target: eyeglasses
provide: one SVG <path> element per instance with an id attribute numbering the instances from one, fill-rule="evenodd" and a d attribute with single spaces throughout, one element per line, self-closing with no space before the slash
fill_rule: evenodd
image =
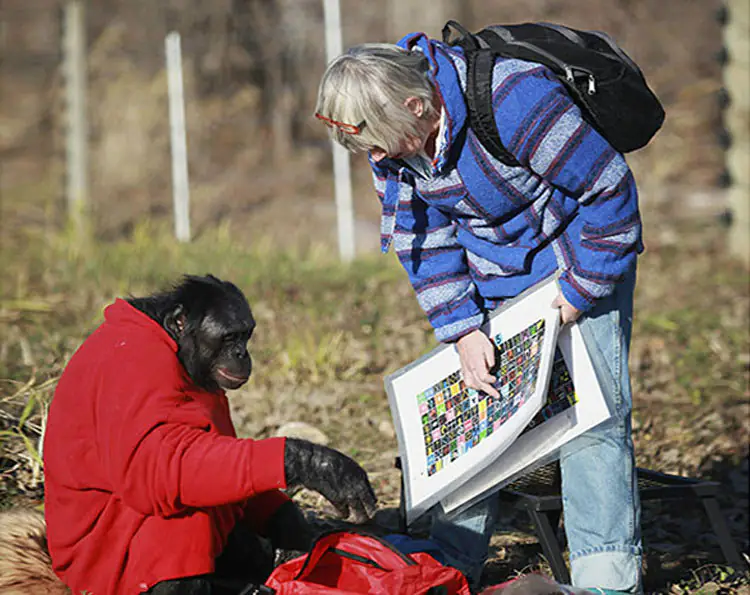
<path id="1" fill-rule="evenodd" d="M 327 117 L 317 112 L 314 117 L 323 121 L 330 127 L 335 127 L 345 134 L 354 135 L 360 134 L 367 124 L 364 120 L 356 125 L 337 121 Z"/>

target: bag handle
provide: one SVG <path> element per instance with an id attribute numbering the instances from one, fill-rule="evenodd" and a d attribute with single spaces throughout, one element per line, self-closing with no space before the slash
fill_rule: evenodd
<path id="1" fill-rule="evenodd" d="M 567 27 L 555 23 L 545 22 L 540 22 L 538 24 L 547 28 L 555 31 L 577 45 L 585 48 L 587 43 L 574 31 Z"/>
<path id="2" fill-rule="evenodd" d="M 365 533 L 346 531 L 334 531 L 327 534 L 321 535 L 316 541 L 294 580 L 299 580 L 311 572 L 324 556 L 329 552 L 373 566 L 382 570 L 388 570 L 375 554 L 387 552 L 389 557 L 395 555 L 403 562 L 403 566 L 409 566 L 416 565 L 416 562 L 376 536 Z M 341 543 L 345 537 L 350 538 L 349 543 Z"/>
<path id="3" fill-rule="evenodd" d="M 643 76 L 642 71 L 640 68 L 618 45 L 611 36 L 604 32 L 600 31 L 590 31 L 591 34 L 596 36 L 603 40 L 616 54 L 617 56 L 633 70 L 642 76 Z"/>
<path id="4" fill-rule="evenodd" d="M 473 35 L 461 24 L 454 20 L 447 21 L 442 30 L 442 38 L 443 42 L 449 45 L 459 45 L 467 49 L 479 49 L 479 45 Z M 454 40 L 451 40 L 451 29 L 453 29 L 459 33 L 459 37 Z"/>

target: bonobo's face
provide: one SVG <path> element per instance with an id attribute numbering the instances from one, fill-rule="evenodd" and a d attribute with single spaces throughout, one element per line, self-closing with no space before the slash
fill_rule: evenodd
<path id="1" fill-rule="evenodd" d="M 208 304 L 188 303 L 179 305 L 173 314 L 166 319 L 165 324 L 178 344 L 177 355 L 186 371 L 195 384 L 211 392 L 221 389 L 234 390 L 246 383 L 251 373 L 252 366 L 247 344 L 255 328 L 255 322 L 245 297 L 237 288 L 225 283 L 220 289 L 216 289 Z"/>
<path id="2" fill-rule="evenodd" d="M 217 386 L 225 390 L 234 390 L 246 383 L 251 373 L 252 364 L 247 345 L 255 327 L 255 322 L 248 306 L 245 303 L 243 308 L 219 312 L 210 312 L 204 319 L 198 332 L 199 342 L 207 352 L 205 362 L 209 366 L 208 375 Z"/>

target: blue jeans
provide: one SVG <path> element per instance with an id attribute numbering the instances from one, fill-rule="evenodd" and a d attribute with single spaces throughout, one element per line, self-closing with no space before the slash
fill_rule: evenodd
<path id="1" fill-rule="evenodd" d="M 632 593 L 642 593 L 641 562 L 640 503 L 638 494 L 631 428 L 632 398 L 628 365 L 635 273 L 634 269 L 617 287 L 612 295 L 599 301 L 594 308 L 579 319 L 579 325 L 605 395 L 617 409 L 611 419 L 565 445 L 560 452 L 564 521 L 570 554 L 572 584 L 584 588 L 597 587 Z M 483 565 L 487 558 L 489 543 L 499 515 L 499 499 L 492 495 L 463 512 L 447 516 L 438 505 L 432 519 L 431 537 L 445 552 L 449 563 L 465 573 L 473 586 L 478 585 Z"/>

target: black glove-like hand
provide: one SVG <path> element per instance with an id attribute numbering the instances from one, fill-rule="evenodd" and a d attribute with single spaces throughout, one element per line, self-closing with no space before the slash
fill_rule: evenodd
<path id="1" fill-rule="evenodd" d="M 349 517 L 350 512 L 355 523 L 363 523 L 373 515 L 376 509 L 376 498 L 365 471 L 355 461 L 336 450 L 301 439 L 287 438 L 285 449 L 285 470 L 287 486 L 301 485 L 319 493 L 329 500 L 343 517 Z"/>
<path id="2" fill-rule="evenodd" d="M 294 501 L 290 500 L 280 506 L 269 519 L 266 532 L 274 549 L 307 551 L 311 545 L 313 537 L 312 529 L 302 512 Z"/>

